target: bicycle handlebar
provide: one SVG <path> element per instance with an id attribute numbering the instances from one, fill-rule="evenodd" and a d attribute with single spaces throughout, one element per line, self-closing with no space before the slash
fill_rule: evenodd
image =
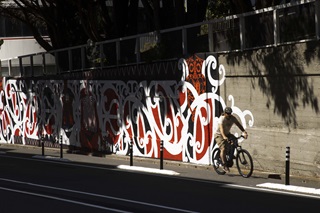
<path id="1" fill-rule="evenodd" d="M 246 138 L 242 135 L 240 135 L 240 136 L 228 139 L 227 141 L 230 143 L 232 143 L 235 141 L 232 141 L 236 139 L 237 140 L 241 138 Z"/>
<path id="2" fill-rule="evenodd" d="M 242 135 L 240 135 L 240 136 L 229 139 L 227 140 L 229 141 L 233 139 L 235 139 L 246 138 Z"/>

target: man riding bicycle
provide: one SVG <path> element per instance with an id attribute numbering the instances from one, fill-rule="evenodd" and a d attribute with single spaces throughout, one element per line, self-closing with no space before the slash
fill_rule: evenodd
<path id="1" fill-rule="evenodd" d="M 245 139 L 249 136 L 241 124 L 236 117 L 232 115 L 232 108 L 227 106 L 224 110 L 223 114 L 219 117 L 218 123 L 218 127 L 214 137 L 220 149 L 221 150 L 220 155 L 222 161 L 223 169 L 226 173 L 230 171 L 227 165 L 226 164 L 227 160 L 226 159 L 226 154 L 231 147 L 229 143 L 229 139 L 233 136 L 230 132 L 231 127 L 232 127 L 235 123 L 242 132 Z"/>

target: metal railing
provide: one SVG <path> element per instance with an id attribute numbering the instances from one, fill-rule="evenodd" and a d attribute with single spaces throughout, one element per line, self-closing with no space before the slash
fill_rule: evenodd
<path id="1" fill-rule="evenodd" d="M 179 27 L 153 32 L 126 37 L 94 43 L 90 43 L 78 46 L 46 52 L 20 56 L 13 59 L 1 60 L 1 74 L 13 77 L 28 77 L 48 75 L 55 75 L 67 72 L 74 72 L 83 71 L 91 69 L 104 69 L 109 67 L 120 66 L 131 64 L 147 63 L 153 61 L 177 58 L 201 52 L 224 53 L 242 51 L 310 41 L 320 39 L 320 28 L 319 24 L 320 4 L 318 0 L 306 0 L 262 9 L 251 12 Z"/>

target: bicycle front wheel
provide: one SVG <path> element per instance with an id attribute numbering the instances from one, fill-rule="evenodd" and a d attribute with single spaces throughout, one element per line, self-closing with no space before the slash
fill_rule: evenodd
<path id="1" fill-rule="evenodd" d="M 226 172 L 223 170 L 222 163 L 220 156 L 220 149 L 218 148 L 214 150 L 212 156 L 212 161 L 214 170 L 220 175 L 224 175 Z"/>
<path id="2" fill-rule="evenodd" d="M 251 176 L 253 171 L 253 162 L 252 158 L 250 154 L 247 150 L 246 150 L 243 149 L 238 151 L 238 154 L 236 158 L 236 163 L 238 170 L 239 174 L 243 177 L 247 178 Z"/>

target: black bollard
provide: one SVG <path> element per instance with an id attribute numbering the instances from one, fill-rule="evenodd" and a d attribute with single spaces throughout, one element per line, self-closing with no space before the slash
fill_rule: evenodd
<path id="1" fill-rule="evenodd" d="M 41 136 L 41 140 L 42 152 L 42 156 L 44 156 L 44 138 L 45 137 Z"/>
<path id="2" fill-rule="evenodd" d="M 60 158 L 63 158 L 63 149 L 62 138 L 62 134 L 60 137 Z"/>
<path id="3" fill-rule="evenodd" d="M 286 149 L 286 164 L 285 168 L 286 166 L 285 171 L 285 185 L 290 185 L 290 179 L 289 181 L 290 177 L 290 147 L 287 146 Z"/>
<path id="4" fill-rule="evenodd" d="M 163 150 L 164 152 L 163 140 L 161 140 L 160 143 L 160 168 L 162 171 L 163 167 Z"/>
<path id="5" fill-rule="evenodd" d="M 130 166 L 133 166 L 133 141 L 130 140 L 130 146 L 129 144 L 130 154 Z"/>

